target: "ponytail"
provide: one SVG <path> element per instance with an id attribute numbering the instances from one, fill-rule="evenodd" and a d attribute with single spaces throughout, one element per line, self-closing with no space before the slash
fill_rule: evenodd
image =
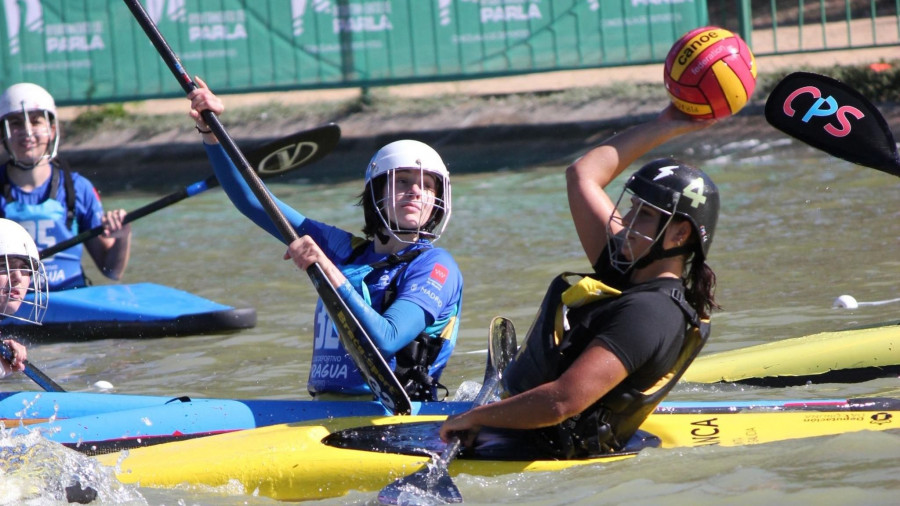
<path id="1" fill-rule="evenodd" d="M 687 301 L 698 313 L 701 318 L 708 319 L 713 310 L 722 309 L 715 300 L 716 276 L 714 272 L 701 255 L 695 253 L 691 258 L 685 279 L 686 291 L 685 297 Z"/>

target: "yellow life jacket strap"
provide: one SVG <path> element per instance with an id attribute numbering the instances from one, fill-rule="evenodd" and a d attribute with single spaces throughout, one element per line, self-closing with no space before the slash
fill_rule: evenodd
<path id="1" fill-rule="evenodd" d="M 585 276 L 562 293 L 561 299 L 563 304 L 570 308 L 577 308 L 602 299 L 622 295 L 621 291 L 607 285 L 601 281 L 590 277 Z"/>

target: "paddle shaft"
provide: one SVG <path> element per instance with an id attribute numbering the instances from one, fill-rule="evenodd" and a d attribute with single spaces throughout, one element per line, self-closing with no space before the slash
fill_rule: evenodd
<path id="1" fill-rule="evenodd" d="M 194 183 L 142 207 L 128 213 L 123 220 L 123 224 L 127 224 L 202 192 L 218 185 L 218 181 L 215 176 L 210 176 L 204 180 Z M 47 248 L 40 252 L 40 257 L 43 259 L 70 248 L 102 234 L 104 230 L 104 226 L 97 226 Z"/>
<path id="2" fill-rule="evenodd" d="M 65 390 L 42 372 L 33 366 L 26 360 L 24 362 L 25 366 L 24 373 L 37 384 L 46 391 L 51 392 L 65 392 Z M 6 343 L 0 342 L 0 355 L 7 361 L 12 363 L 14 359 L 14 354 L 10 347 Z"/>
<path id="3" fill-rule="evenodd" d="M 284 216 L 277 208 L 264 186 L 245 157 L 214 112 L 207 109 L 201 112 L 202 117 L 250 187 L 254 194 L 261 203 L 286 242 L 291 242 L 298 237 Z M 187 73 L 179 60 L 141 4 L 138 0 L 123 0 L 134 16 L 187 95 L 199 87 Z"/>
<path id="4" fill-rule="evenodd" d="M 340 128 L 332 123 L 315 128 L 301 131 L 286 137 L 270 142 L 259 148 L 253 150 L 250 154 L 255 170 L 263 177 L 279 175 L 294 169 L 305 166 L 321 158 L 333 150 L 340 138 Z M 123 222 L 127 224 L 188 198 L 218 186 L 220 181 L 213 175 L 189 185 L 127 214 Z M 97 226 L 47 248 L 40 252 L 40 258 L 46 258 L 86 241 L 103 233 L 103 226 Z"/>
<path id="5" fill-rule="evenodd" d="M 494 394 L 501 382 L 496 370 L 489 368 L 492 374 L 489 379 L 486 369 L 485 380 L 473 402 L 472 409 L 486 404 Z M 462 441 L 460 437 L 453 437 L 448 445 L 440 455 L 438 463 L 446 474 L 449 465 L 460 453 L 462 445 Z"/>
<path id="6" fill-rule="evenodd" d="M 383 384 L 369 384 L 374 394 L 384 401 L 383 395 L 395 394 L 399 397 L 384 405 L 394 413 L 409 413 L 411 409 L 408 397 L 377 349 L 355 319 L 326 276 L 319 264 L 313 264 L 306 271 L 319 295 L 330 309 L 341 308 L 342 314 L 330 314 L 338 329 L 352 327 L 356 332 L 350 335 L 355 345 L 364 347 L 365 358 L 368 363 L 358 360 L 354 353 L 354 346 L 345 346 L 368 381 L 372 379 L 393 380 Z M 264 185 L 215 114 L 208 109 L 201 112 L 202 117 L 222 146 L 282 236 L 288 245 L 299 237 L 296 232 L 279 209 Z M 184 90 L 188 94 L 198 88 L 138 0 L 124 0 L 136 19 Z M 365 373 L 374 365 L 380 369 L 380 373 L 376 379 Z"/>
<path id="7" fill-rule="evenodd" d="M 417 490 L 422 492 L 429 498 L 436 497 L 445 503 L 462 503 L 462 496 L 449 474 L 448 466 L 460 453 L 462 443 L 460 437 L 452 437 L 440 456 L 432 459 L 433 465 L 428 465 L 412 474 L 395 480 L 380 491 L 378 497 L 379 502 L 383 504 L 415 504 L 403 501 L 404 495 Z M 485 404 L 492 398 L 500 383 L 502 373 L 515 354 L 517 345 L 514 326 L 509 319 L 497 316 L 493 319 L 490 326 L 487 361 L 483 383 L 473 402 L 472 409 Z"/>
<path id="8" fill-rule="evenodd" d="M 515 350 L 509 350 L 510 346 L 515 347 L 516 338 L 514 329 L 510 320 L 502 317 L 495 317 L 492 321 L 490 331 L 487 361 L 483 383 L 473 402 L 473 408 L 486 404 L 493 396 L 499 386 L 503 370 L 509 362 Z M 460 437 L 453 437 L 448 445 L 440 456 L 440 464 L 445 470 L 452 460 L 459 454 L 462 443 Z"/>

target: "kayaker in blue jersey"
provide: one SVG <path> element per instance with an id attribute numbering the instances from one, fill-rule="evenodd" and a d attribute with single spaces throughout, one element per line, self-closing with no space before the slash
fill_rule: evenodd
<path id="1" fill-rule="evenodd" d="M 89 239 L 84 244 L 102 275 L 114 280 L 120 279 L 126 269 L 130 254 L 131 226 L 122 223 L 127 213 L 122 209 L 104 212 L 99 196 L 90 181 L 76 173 L 69 171 L 57 156 L 60 139 L 60 131 L 55 101 L 45 89 L 33 83 L 20 83 L 10 86 L 0 97 L 0 116 L 3 144 L 10 159 L 0 170 L 0 216 L 21 223 L 31 234 L 40 249 L 45 249 L 89 229 L 102 225 L 106 228 L 102 235 Z M 79 244 L 44 260 L 52 291 L 86 286 L 88 282 L 83 273 L 81 262 L 83 247 Z"/>
<path id="2" fill-rule="evenodd" d="M 40 323 L 46 310 L 48 288 L 46 275 L 35 244 L 28 232 L 20 225 L 10 220 L 0 218 L 0 319 L 13 318 L 32 323 Z M 13 360 L 9 362 L 0 357 L 0 378 L 14 372 L 24 370 L 27 353 L 25 346 L 13 340 L 6 339 L 1 342 L 13 351 Z"/>
<path id="3" fill-rule="evenodd" d="M 9 219 L 0 218 L 0 319 L 11 318 L 39 325 L 46 312 L 49 291 L 47 275 L 36 245 L 30 234 L 23 226 Z M 16 341 L 5 339 L 0 345 L 7 349 L 0 356 L 0 378 L 26 369 L 27 351 L 25 347 Z M 62 490 L 68 503 L 88 504 L 97 498 L 97 491 L 89 486 L 83 486 L 76 475 Z M 17 458 L 0 459 L 0 467 L 4 467 L 4 477 L 14 477 L 27 459 L 19 458 L 27 453 L 12 451 Z M 61 477 L 53 476 L 53 486 L 58 486 Z M 12 360 L 8 361 L 3 357 L 8 355 L 7 350 L 11 352 Z"/>
<path id="4" fill-rule="evenodd" d="M 412 400 L 437 400 L 444 389 L 439 383 L 440 376 L 454 348 L 457 336 L 463 281 L 458 265 L 447 251 L 433 246 L 446 226 L 451 213 L 450 175 L 439 155 L 426 144 L 412 140 L 401 140 L 386 145 L 374 155 L 366 169 L 365 187 L 359 198 L 365 220 L 362 237 L 311 219 L 276 199 L 276 203 L 301 238 L 290 243 L 284 258 L 291 259 L 301 270 L 318 263 L 392 367 Z M 369 395 L 369 388 L 340 342 L 335 328 L 320 300 L 315 313 L 315 337 L 308 389 L 313 396 L 320 397 L 324 394 Z M 279 239 L 281 235 L 203 120 L 199 112 L 208 109 L 219 115 L 225 110 L 222 103 L 198 77 L 199 88 L 189 94 L 192 104 L 191 116 L 195 119 L 217 177 L 235 206 L 258 225 Z"/>
<path id="5" fill-rule="evenodd" d="M 566 171 L 569 204 L 578 236 L 595 272 L 571 284 L 567 275 L 555 279 L 521 350 L 503 374 L 504 399 L 449 418 L 439 432 L 444 441 L 458 434 L 476 454 L 522 458 L 578 458 L 625 449 L 643 421 L 671 388 L 697 354 L 708 336 L 708 325 L 703 321 L 717 305 L 714 298 L 715 275 L 705 262 L 713 238 L 719 210 L 719 192 L 709 177 L 700 170 L 668 157 L 649 162 L 628 179 L 616 204 L 604 189 L 631 164 L 668 140 L 710 126 L 712 121 L 694 121 L 670 105 L 656 119 L 621 132 L 579 158 Z"/>

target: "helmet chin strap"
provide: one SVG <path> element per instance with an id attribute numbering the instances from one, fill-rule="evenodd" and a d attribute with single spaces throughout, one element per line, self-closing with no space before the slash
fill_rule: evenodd
<path id="1" fill-rule="evenodd" d="M 382 245 L 386 244 L 390 240 L 390 236 L 384 233 L 382 228 L 378 228 L 378 230 L 376 230 L 375 234 L 377 238 Z"/>
<path id="2" fill-rule="evenodd" d="M 657 260 L 689 254 L 693 252 L 693 248 L 689 245 L 683 245 L 665 250 L 662 249 L 661 241 L 656 241 L 646 255 L 634 263 L 633 269 L 637 270 L 646 267 L 653 262 Z"/>
<path id="3" fill-rule="evenodd" d="M 43 161 L 44 157 L 42 157 L 35 163 L 29 166 L 22 163 L 16 158 L 12 156 L 13 165 L 16 167 L 25 171 L 32 171 Z"/>
<path id="4" fill-rule="evenodd" d="M 652 244 L 650 250 L 633 264 L 632 270 L 638 270 L 646 267 L 657 260 L 679 256 L 691 253 L 694 249 L 688 244 L 681 245 L 664 251 L 662 243 L 664 239 L 663 235 L 665 230 L 671 222 L 671 220 L 666 221 L 661 218 L 656 235 L 658 239 Z"/>
<path id="5" fill-rule="evenodd" d="M 390 240 L 391 236 L 399 238 L 398 235 L 403 233 L 400 228 L 398 223 L 390 220 L 385 220 L 388 224 L 388 229 L 391 234 L 385 234 L 384 227 L 379 227 L 375 234 L 381 243 L 385 244 Z M 406 233 L 415 235 L 419 238 L 423 238 L 432 239 L 434 236 L 429 229 L 429 225 L 434 215 L 434 209 L 432 212 L 432 218 L 430 218 L 426 225 L 416 230 L 411 230 L 404 232 Z"/>

